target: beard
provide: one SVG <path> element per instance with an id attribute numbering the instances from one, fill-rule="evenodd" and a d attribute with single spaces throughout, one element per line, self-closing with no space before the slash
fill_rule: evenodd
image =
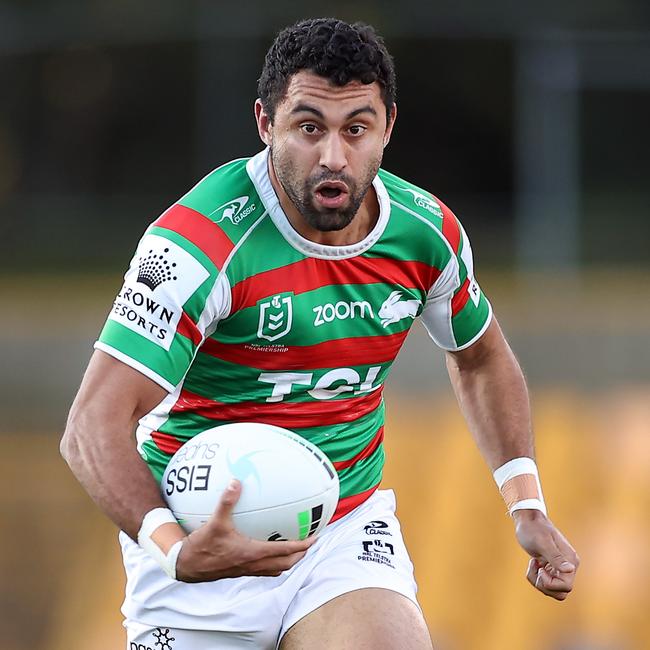
<path id="1" fill-rule="evenodd" d="M 322 232 L 336 231 L 344 229 L 351 223 L 358 211 L 379 169 L 381 162 L 381 156 L 369 161 L 363 172 L 361 178 L 357 181 L 345 173 L 337 173 L 326 170 L 316 175 L 303 179 L 295 162 L 289 158 L 283 158 L 271 147 L 271 158 L 277 179 L 292 202 L 311 227 Z M 340 181 L 346 184 L 349 190 L 347 206 L 340 208 L 329 208 L 317 205 L 315 198 L 315 189 L 320 183 L 334 181 Z"/>

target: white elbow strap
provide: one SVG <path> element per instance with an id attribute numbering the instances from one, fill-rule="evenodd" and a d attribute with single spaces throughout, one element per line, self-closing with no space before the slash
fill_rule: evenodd
<path id="1" fill-rule="evenodd" d="M 515 510 L 530 509 L 540 510 L 546 515 L 547 511 L 543 496 L 538 470 L 534 460 L 527 457 L 523 457 L 510 460 L 494 471 L 493 476 L 508 509 L 510 516 Z"/>
<path id="2" fill-rule="evenodd" d="M 182 540 L 178 540 L 178 523 L 172 512 L 166 508 L 161 507 L 150 510 L 144 517 L 137 538 L 138 544 L 156 560 L 166 574 L 172 579 L 176 579 L 176 565 L 178 556 L 182 546 Z M 174 524 L 173 528 L 165 525 Z"/>

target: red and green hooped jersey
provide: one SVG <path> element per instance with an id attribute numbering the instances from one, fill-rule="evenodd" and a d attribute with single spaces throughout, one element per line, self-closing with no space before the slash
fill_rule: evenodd
<path id="1" fill-rule="evenodd" d="M 315 443 L 329 456 L 340 476 L 341 498 L 336 516 L 341 517 L 366 499 L 380 483 L 383 464 L 384 409 L 381 391 L 391 366 L 415 318 L 420 316 L 433 341 L 446 350 L 460 350 L 477 340 L 489 325 L 492 309 L 474 279 L 471 248 L 465 232 L 452 212 L 431 194 L 381 169 L 373 184 L 381 207 L 377 224 L 363 241 L 343 247 L 322 246 L 303 238 L 289 225 L 268 177 L 267 150 L 251 158 L 233 161 L 212 172 L 150 226 L 143 236 L 96 347 L 135 368 L 168 390 L 169 396 L 141 421 L 138 431 L 139 449 L 158 481 L 171 455 L 186 441 L 204 429 L 236 421 L 263 422 L 289 428 Z"/>

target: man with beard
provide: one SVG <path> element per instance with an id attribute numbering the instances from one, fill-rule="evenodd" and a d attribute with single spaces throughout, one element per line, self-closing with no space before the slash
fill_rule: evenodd
<path id="1" fill-rule="evenodd" d="M 329 19 L 305 20 L 280 32 L 265 58 L 255 110 L 259 135 L 268 148 L 251 158 L 233 161 L 215 170 L 155 221 L 142 238 L 76 398 L 62 444 L 64 456 L 89 493 L 119 528 L 128 580 L 124 610 L 130 648 L 154 647 L 173 638 L 175 650 L 219 648 L 432 648 L 416 595 L 413 569 L 402 540 L 392 492 L 378 489 L 384 460 L 382 387 L 391 365 L 415 317 L 421 317 L 432 339 L 446 351 L 450 377 L 464 414 L 515 520 L 517 540 L 531 557 L 527 578 L 541 592 L 562 601 L 572 589 L 578 561 L 573 548 L 547 518 L 534 456 L 526 386 L 523 376 L 475 279 L 470 245 L 464 230 L 447 206 L 428 192 L 379 168 L 396 120 L 394 65 L 381 39 L 368 26 Z M 205 526 L 187 536 L 161 499 L 158 483 L 171 454 L 200 431 L 231 421 L 258 421 L 290 428 L 321 447 L 339 471 L 341 498 L 333 521 L 316 540 L 266 542 L 247 539 L 234 529 L 230 515 L 242 488 L 235 480 L 225 493 L 214 516 Z"/>

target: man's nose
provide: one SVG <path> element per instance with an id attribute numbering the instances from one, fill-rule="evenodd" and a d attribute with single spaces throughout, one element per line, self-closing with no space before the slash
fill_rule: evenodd
<path id="1" fill-rule="evenodd" d="M 339 134 L 330 134 L 323 139 L 320 160 L 320 165 L 328 169 L 333 172 L 341 172 L 347 165 L 347 160 L 344 141 Z"/>

